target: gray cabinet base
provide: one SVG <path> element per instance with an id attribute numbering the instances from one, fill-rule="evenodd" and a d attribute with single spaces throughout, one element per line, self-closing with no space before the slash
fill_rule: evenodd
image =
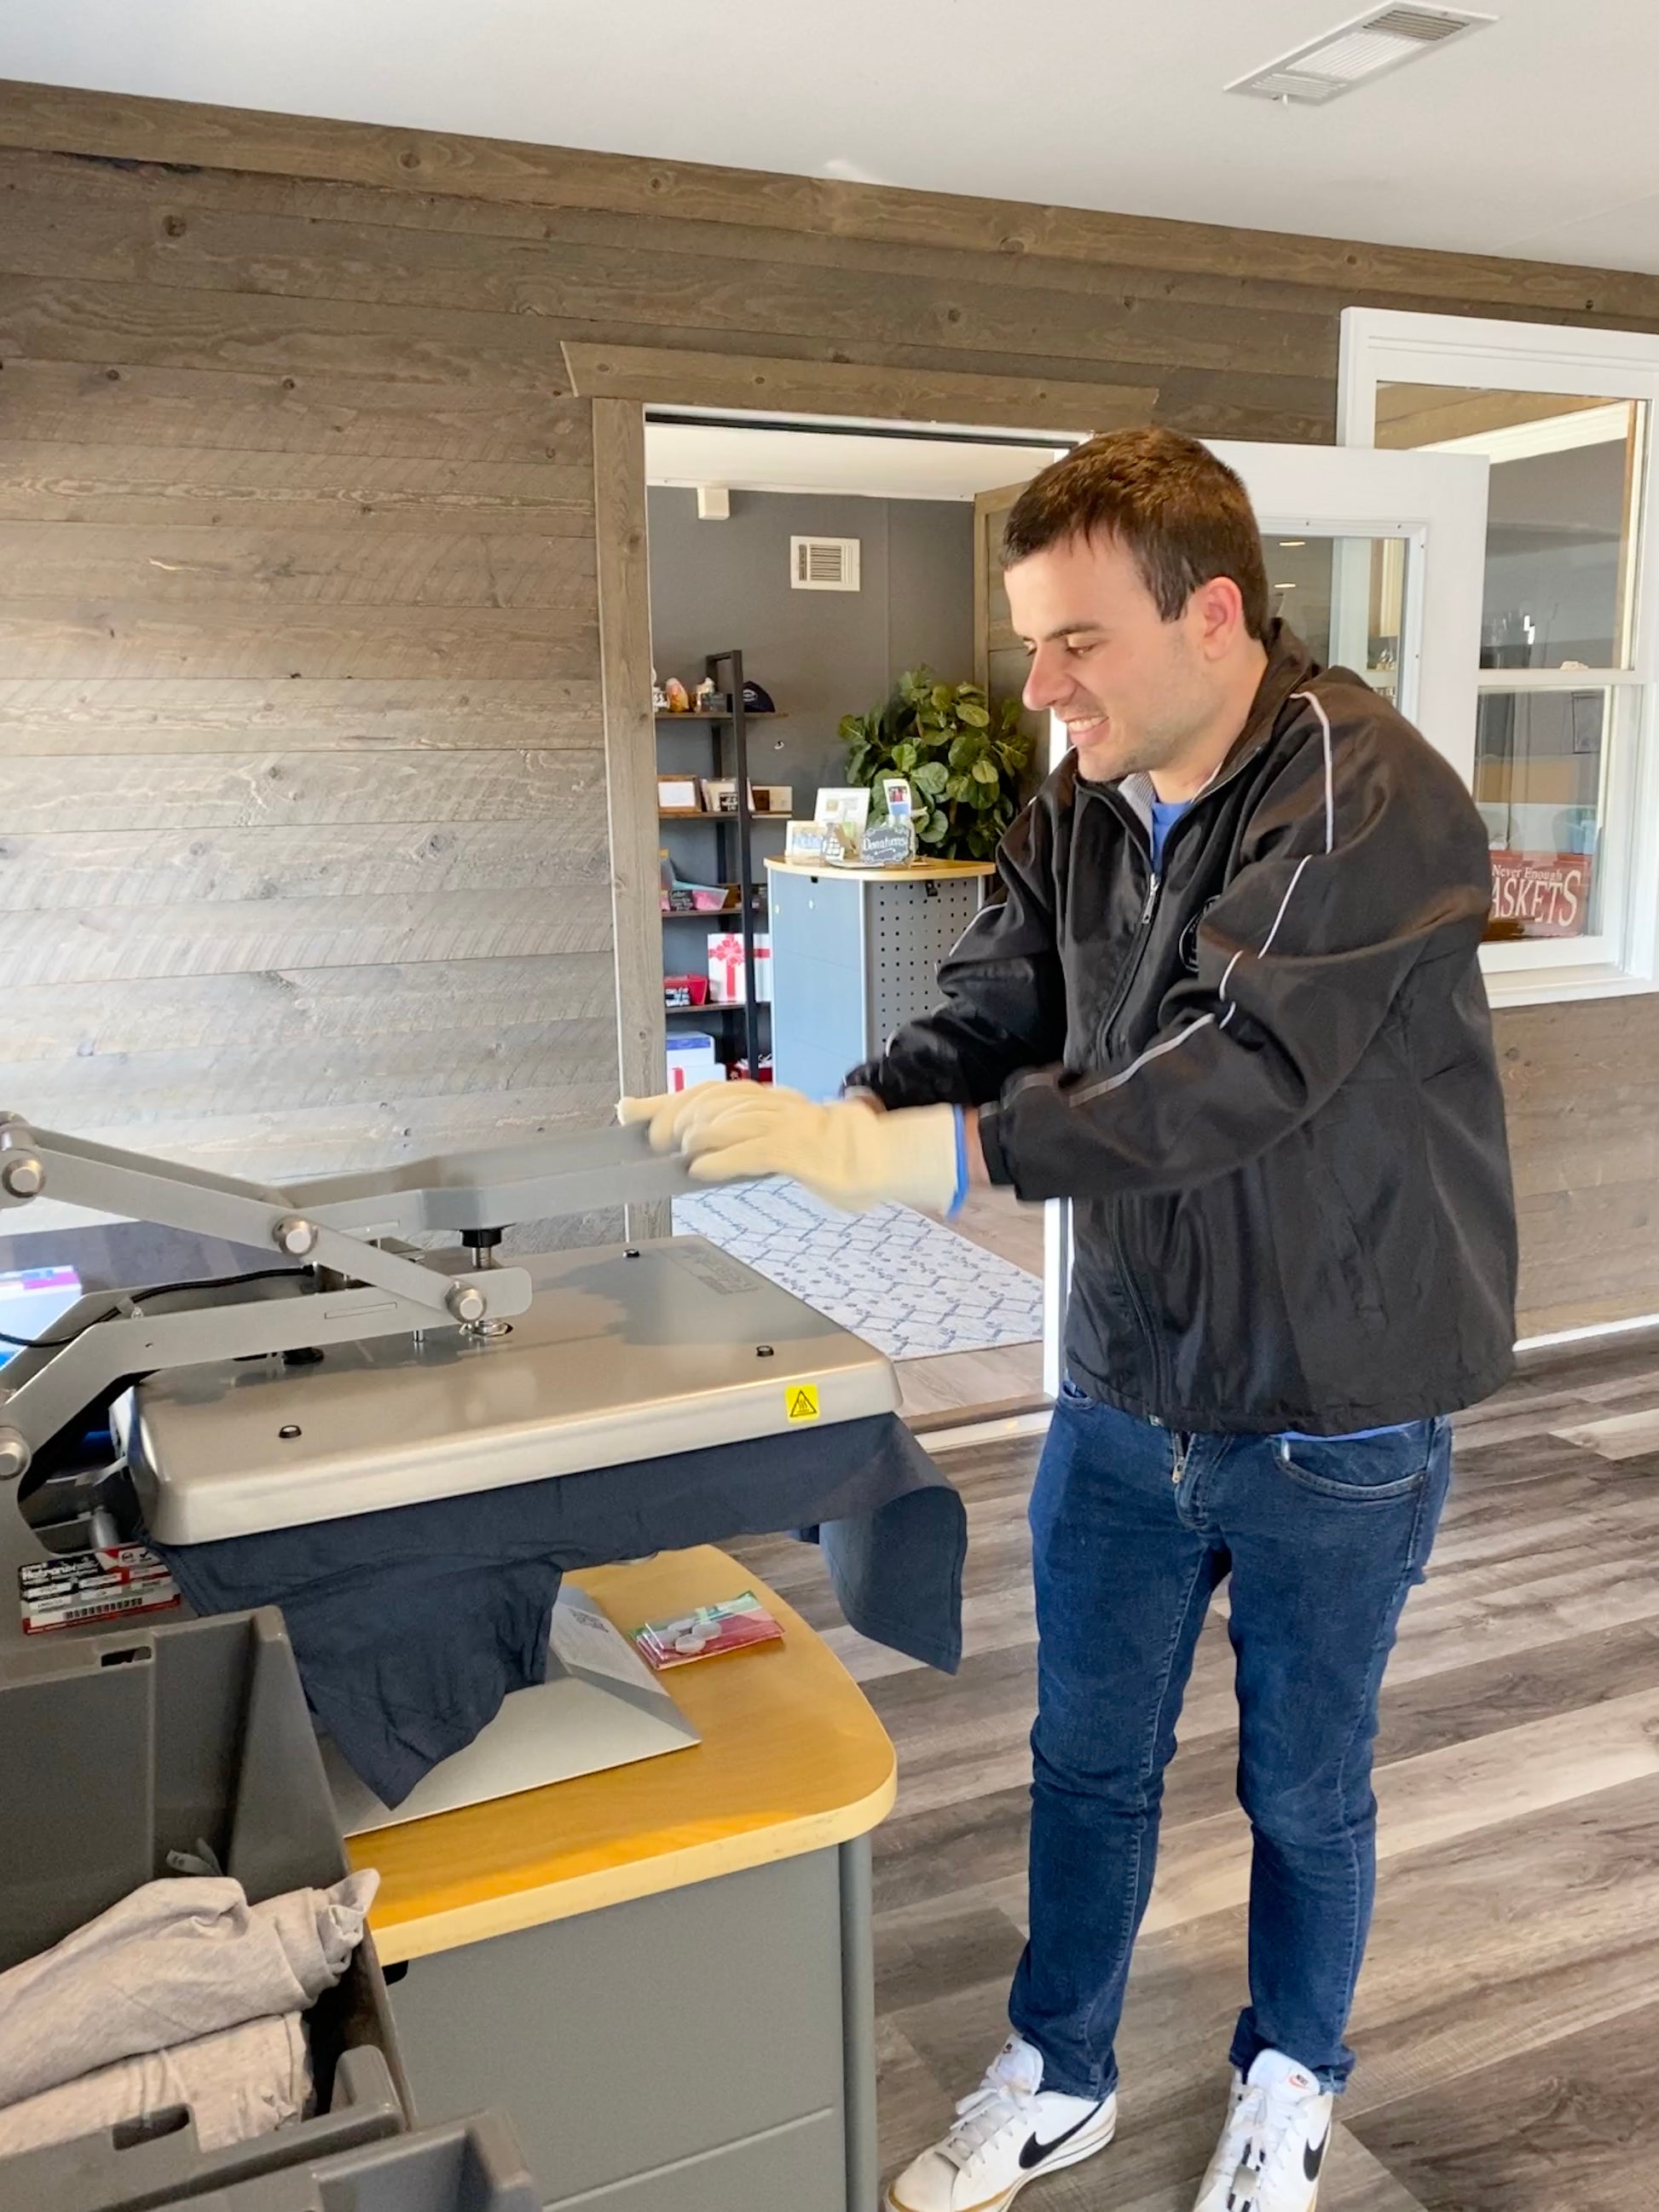
<path id="1" fill-rule="evenodd" d="M 877 2188 L 868 1839 L 417 1960 L 391 1991 L 400 2044 L 421 2121 L 428 2124 L 492 2105 L 506 2110 L 550 2207 L 607 2207 L 607 2212 L 774 2212 L 786 2196 L 791 2212 L 874 2212 Z"/>

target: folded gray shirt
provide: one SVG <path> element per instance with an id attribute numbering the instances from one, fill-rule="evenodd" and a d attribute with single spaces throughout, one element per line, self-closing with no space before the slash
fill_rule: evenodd
<path id="1" fill-rule="evenodd" d="M 187 1877 L 149 1882 L 46 1951 L 0 1975 L 0 2109 L 132 2056 L 164 2051 L 264 2016 L 301 2014 L 339 1979 L 360 1940 L 379 1877 L 368 1870 L 349 1875 L 326 1890 L 301 1889 L 250 1906 L 239 1881 L 219 1877 Z"/>
<path id="2" fill-rule="evenodd" d="M 258 2019 L 172 2048 L 125 2058 L 0 2110 L 0 2159 L 105 2132 L 123 2124 L 149 2120 L 173 2106 L 188 2106 L 200 2152 L 219 2149 L 269 2133 L 307 2116 L 313 2080 L 303 2023 L 298 2014 Z"/>

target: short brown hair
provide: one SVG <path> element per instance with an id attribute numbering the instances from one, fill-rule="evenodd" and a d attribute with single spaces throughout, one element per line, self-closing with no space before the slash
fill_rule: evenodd
<path id="1" fill-rule="evenodd" d="M 1237 475 L 1197 440 L 1170 429 L 1151 427 L 1098 434 L 1043 471 L 1025 489 L 1009 514 L 1000 552 L 1005 568 L 1074 536 L 1115 540 L 1131 554 L 1164 620 L 1175 621 L 1200 585 L 1223 575 L 1235 580 L 1243 598 L 1244 623 L 1251 637 L 1263 638 L 1269 622 L 1269 591 L 1260 531 L 1244 486 Z"/>

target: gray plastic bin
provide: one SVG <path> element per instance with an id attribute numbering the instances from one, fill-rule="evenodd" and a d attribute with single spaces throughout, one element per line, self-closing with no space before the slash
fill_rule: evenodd
<path id="1" fill-rule="evenodd" d="M 493 2111 L 481 2115 L 321 2160 L 310 2160 L 225 2187 L 206 2207 L 200 2199 L 173 2201 L 191 2212 L 541 2212 L 542 2197 L 504 2118 Z"/>
<path id="2" fill-rule="evenodd" d="M 297 1887 L 329 1885 L 349 1868 L 294 1657 L 278 1612 L 269 1609 L 165 1626 L 133 1625 L 6 1652 L 0 1692 L 0 1970 L 46 1949 L 143 1883 L 168 1874 L 167 1854 L 207 1842 L 254 1902 Z M 145 2132 L 120 2129 L 0 2161 L 0 2212 L 131 2212 L 201 2195 L 252 2174 L 404 2132 L 410 2111 L 383 1978 L 368 1937 L 344 1978 L 309 2014 L 319 2116 L 230 2149 L 203 2153 L 186 2109 L 160 2116 Z"/>

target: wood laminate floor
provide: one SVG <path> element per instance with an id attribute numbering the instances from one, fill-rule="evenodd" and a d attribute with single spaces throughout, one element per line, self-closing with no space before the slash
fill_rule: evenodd
<path id="1" fill-rule="evenodd" d="M 1659 2205 L 1659 1343 L 1648 1340 L 1539 1365 L 1460 1424 L 1456 1480 L 1427 1584 L 1412 1598 L 1383 1697 L 1377 1778 L 1381 1861 L 1376 1919 L 1352 2033 L 1361 2064 L 1346 2099 L 1321 2212 L 1638 2212 Z M 745 1557 L 827 1632 L 879 1710 L 900 1753 L 899 1804 L 874 1840 L 883 2157 L 890 2170 L 937 2135 L 1004 2033 L 1006 1983 L 1022 1943 L 1028 1752 L 1035 1662 L 1024 1508 L 1036 1444 L 952 1451 L 943 1462 L 969 1502 L 964 1666 L 949 1680 L 857 1638 L 839 1620 L 813 1552 L 781 1539 L 742 1547 Z M 1220 2116 L 1231 2023 L 1242 2000 L 1247 1832 L 1232 1799 L 1235 1729 L 1224 1621 L 1207 1624 L 1169 1781 L 1159 1879 L 1136 1961 L 1121 2046 L 1124 2081 L 1119 2141 L 1101 2158 L 1029 2189 L 1023 2212 L 1188 2212 Z"/>
<path id="2" fill-rule="evenodd" d="M 965 1417 L 1027 1407 L 1042 1401 L 1042 1349 L 1040 1340 L 1003 1346 L 989 1352 L 954 1353 L 896 1362 L 905 1419 L 923 1427 L 958 1421 Z M 1008 1189 L 974 1190 L 950 1225 L 969 1241 L 1040 1278 L 1043 1271 L 1043 1206 L 1021 1204 Z"/>

